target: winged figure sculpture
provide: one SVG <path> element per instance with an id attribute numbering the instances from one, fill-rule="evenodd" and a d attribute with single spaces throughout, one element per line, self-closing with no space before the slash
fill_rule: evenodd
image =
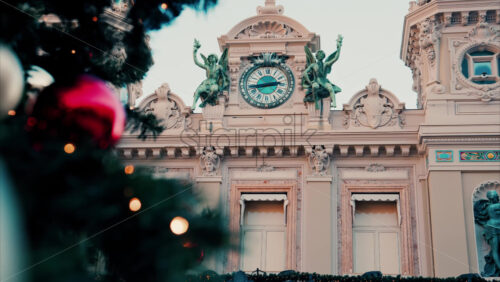
<path id="1" fill-rule="evenodd" d="M 339 34 L 337 41 L 337 50 L 330 55 L 325 59 L 325 55 L 324 51 L 320 50 L 316 52 L 315 57 L 311 50 L 306 46 L 304 47 L 307 61 L 307 65 L 302 77 L 302 86 L 306 93 L 304 100 L 306 102 L 314 102 L 318 110 L 319 106 L 319 102 L 324 98 L 331 96 L 332 106 L 336 108 L 335 94 L 341 91 L 340 88 L 328 80 L 327 75 L 331 72 L 332 66 L 339 58 L 343 37 Z"/>
<path id="2" fill-rule="evenodd" d="M 217 102 L 217 96 L 229 87 L 229 78 L 227 72 L 228 60 L 228 49 L 226 48 L 219 59 L 216 54 L 211 54 L 207 57 L 200 53 L 203 63 L 200 62 L 197 57 L 198 51 L 201 45 L 195 38 L 194 43 L 193 56 L 195 64 L 206 71 L 206 79 L 199 85 L 194 94 L 194 99 L 192 107 L 193 111 L 196 107 L 197 101 L 202 97 L 202 102 L 199 107 L 204 108 L 206 104 L 215 105 Z"/>

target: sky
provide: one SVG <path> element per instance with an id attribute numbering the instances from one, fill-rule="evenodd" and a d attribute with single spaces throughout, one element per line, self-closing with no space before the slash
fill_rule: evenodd
<path id="1" fill-rule="evenodd" d="M 320 36 L 322 50 L 329 54 L 335 51 L 337 35 L 341 33 L 344 37 L 340 58 L 334 65 L 328 78 L 343 90 L 337 94 L 337 110 L 342 109 L 342 104 L 347 103 L 351 97 L 364 88 L 371 78 L 376 78 L 381 86 L 397 96 L 400 101 L 405 103 L 407 108 L 416 108 L 417 94 L 411 90 L 412 78 L 410 69 L 406 67 L 400 57 L 403 23 L 409 5 L 407 0 L 351 0 L 347 1 L 333 0 L 277 0 L 277 5 L 284 5 L 284 15 L 299 21 L 310 31 Z M 194 64 L 192 56 L 194 38 L 198 39 L 202 45 L 199 52 L 207 55 L 211 53 L 221 54 L 216 38 L 226 33 L 239 22 L 257 14 L 256 7 L 264 5 L 265 0 L 219 0 L 219 4 L 206 13 L 187 9 L 171 24 L 158 31 L 150 33 L 154 64 L 143 81 L 143 97 L 150 95 L 163 83 L 168 83 L 173 93 L 179 95 L 188 106 L 192 105 L 194 91 L 205 78 L 205 72 Z"/>

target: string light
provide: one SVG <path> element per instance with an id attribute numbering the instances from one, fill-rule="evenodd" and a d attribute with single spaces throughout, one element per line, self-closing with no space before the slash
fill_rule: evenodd
<path id="1" fill-rule="evenodd" d="M 93 22 L 97 22 L 98 20 L 97 16 L 94 16 L 92 19 Z"/>
<path id="2" fill-rule="evenodd" d="M 128 165 L 126 166 L 125 166 L 124 170 L 125 174 L 129 175 L 134 173 L 135 168 L 134 167 L 133 165 Z"/>
<path id="3" fill-rule="evenodd" d="M 75 146 L 71 143 L 67 143 L 64 147 L 64 152 L 68 154 L 72 154 L 75 150 Z"/>
<path id="4" fill-rule="evenodd" d="M 9 110 L 7 114 L 10 116 L 15 116 L 16 115 L 16 111 L 14 110 Z"/>
<path id="5" fill-rule="evenodd" d="M 140 210 L 142 205 L 140 200 L 136 197 L 133 197 L 129 202 L 129 208 L 132 212 L 136 212 L 136 211 Z"/>
<path id="6" fill-rule="evenodd" d="M 71 54 L 76 54 L 76 50 L 74 49 L 72 49 L 71 52 Z"/>
<path id="7" fill-rule="evenodd" d="M 165 10 L 169 7 L 168 6 L 166 3 L 162 3 L 161 6 L 162 9 Z"/>
<path id="8" fill-rule="evenodd" d="M 189 227 L 189 223 L 185 218 L 178 216 L 173 218 L 170 224 L 170 228 L 173 234 L 174 233 L 176 235 L 181 235 L 187 232 L 187 231 Z"/>

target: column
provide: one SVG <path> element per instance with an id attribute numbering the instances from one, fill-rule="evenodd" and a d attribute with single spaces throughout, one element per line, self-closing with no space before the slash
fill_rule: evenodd
<path id="1" fill-rule="evenodd" d="M 303 267 L 302 271 L 307 272 L 315 272 L 323 274 L 332 274 L 332 226 L 333 222 L 331 205 L 332 199 L 331 185 L 332 179 L 331 175 L 318 176 L 308 176 L 306 179 L 306 185 L 304 189 L 304 228 L 303 232 L 304 236 L 303 245 Z"/>
<path id="2" fill-rule="evenodd" d="M 429 190 L 433 251 L 435 277 L 446 277 L 455 276 L 469 272 L 466 231 L 464 212 L 464 201 L 463 197 L 461 175 L 460 171 L 431 171 L 429 174 Z"/>

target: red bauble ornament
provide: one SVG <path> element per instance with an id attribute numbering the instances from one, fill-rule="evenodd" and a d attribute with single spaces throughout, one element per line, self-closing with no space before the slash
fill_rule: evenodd
<path id="1" fill-rule="evenodd" d="M 36 119 L 36 123 L 27 124 L 28 129 L 31 130 L 41 137 L 44 135 L 54 136 L 76 142 L 89 138 L 93 140 L 102 148 L 116 144 L 124 131 L 126 115 L 123 106 L 113 91 L 107 86 L 105 82 L 95 77 L 88 75 L 82 75 L 77 78 L 72 86 L 62 86 L 56 83 L 45 89 L 40 95 L 37 100 L 34 108 L 32 117 Z"/>

